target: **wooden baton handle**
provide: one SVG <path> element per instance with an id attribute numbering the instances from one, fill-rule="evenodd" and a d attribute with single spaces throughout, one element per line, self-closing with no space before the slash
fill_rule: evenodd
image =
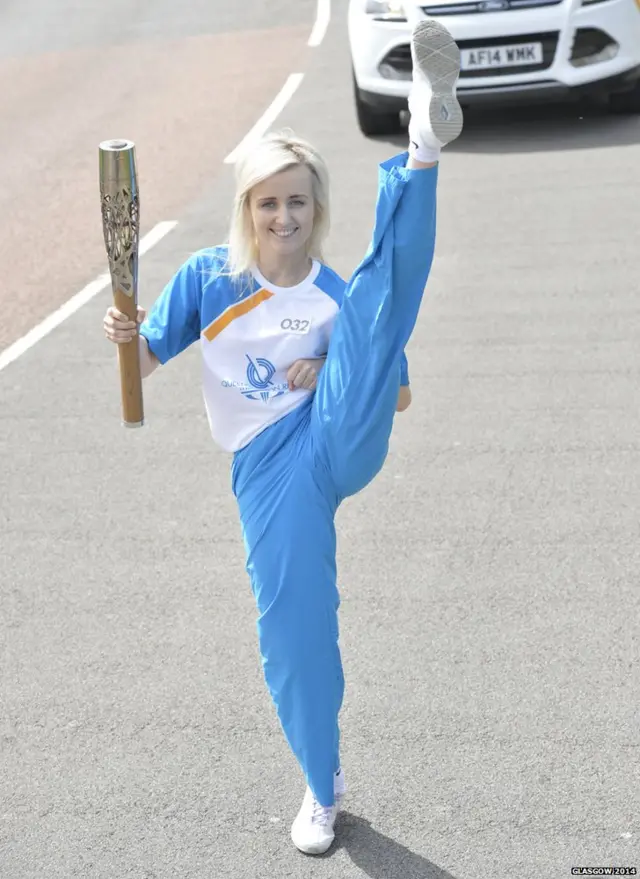
<path id="1" fill-rule="evenodd" d="M 132 340 L 118 345 L 118 356 L 121 386 L 122 418 L 124 427 L 141 427 L 144 423 L 144 415 L 141 371 L 140 366 L 139 335 L 136 335 Z M 135 322 L 137 317 L 137 306 L 132 297 L 117 289 L 114 293 L 114 305 L 118 310 L 127 315 L 128 319 Z"/>

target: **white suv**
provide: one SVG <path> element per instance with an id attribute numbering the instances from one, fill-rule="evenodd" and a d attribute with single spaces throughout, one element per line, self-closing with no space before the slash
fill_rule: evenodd
<path id="1" fill-rule="evenodd" d="M 400 128 L 400 111 L 406 109 L 411 76 L 410 37 L 414 22 L 426 18 L 438 19 L 448 28 L 461 50 L 461 71 L 456 92 L 462 107 L 482 101 L 556 101 L 586 94 L 609 102 L 611 110 L 640 113 L 640 0 L 420 0 L 350 0 L 348 21 L 356 107 L 361 130 L 367 136 L 391 134 Z"/>

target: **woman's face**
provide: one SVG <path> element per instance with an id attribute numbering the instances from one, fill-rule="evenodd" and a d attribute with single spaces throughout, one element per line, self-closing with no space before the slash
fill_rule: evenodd
<path id="1" fill-rule="evenodd" d="M 307 245 L 313 230 L 315 212 L 311 171 L 304 165 L 296 165 L 272 176 L 254 187 L 250 194 L 249 205 L 261 258 L 278 256 L 285 257 L 296 255 L 307 250 Z"/>

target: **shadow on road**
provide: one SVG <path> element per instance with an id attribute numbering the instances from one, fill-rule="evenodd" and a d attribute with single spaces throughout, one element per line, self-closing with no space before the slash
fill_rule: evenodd
<path id="1" fill-rule="evenodd" d="M 336 835 L 336 843 L 327 857 L 339 849 L 344 849 L 357 867 L 371 879 L 457 879 L 453 875 L 372 828 L 370 822 L 347 811 L 341 814 Z"/>
<path id="2" fill-rule="evenodd" d="M 640 116 L 616 116 L 589 104 L 538 105 L 503 108 L 483 107 L 466 108 L 464 130 L 459 139 L 447 147 L 447 151 L 462 153 L 486 153 L 491 154 L 544 152 L 622 146 L 640 143 Z M 404 149 L 406 145 L 406 134 L 385 139 L 397 148 Z"/>

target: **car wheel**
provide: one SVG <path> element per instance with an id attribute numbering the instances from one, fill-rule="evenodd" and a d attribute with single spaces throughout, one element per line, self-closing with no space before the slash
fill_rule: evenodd
<path id="1" fill-rule="evenodd" d="M 610 95 L 609 100 L 609 108 L 611 112 L 622 114 L 636 114 L 640 113 L 640 79 L 630 91 Z"/>
<path id="2" fill-rule="evenodd" d="M 381 111 L 363 101 L 354 76 L 353 83 L 357 117 L 360 130 L 367 137 L 398 134 L 401 130 L 400 112 Z"/>

